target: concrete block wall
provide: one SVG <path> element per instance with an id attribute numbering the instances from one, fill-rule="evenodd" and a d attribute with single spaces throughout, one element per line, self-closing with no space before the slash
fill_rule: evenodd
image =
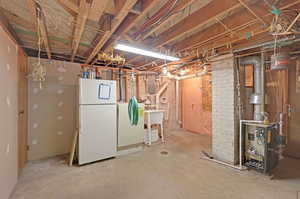
<path id="1" fill-rule="evenodd" d="M 214 157 L 219 160 L 229 163 L 233 164 L 237 162 L 238 158 L 238 132 L 236 126 L 238 121 L 236 120 L 235 97 L 235 83 L 234 58 L 232 54 L 219 57 L 215 59 L 212 65 L 212 152 Z"/>

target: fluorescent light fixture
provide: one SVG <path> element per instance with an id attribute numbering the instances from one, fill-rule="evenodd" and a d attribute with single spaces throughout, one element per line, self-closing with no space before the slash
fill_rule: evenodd
<path id="1" fill-rule="evenodd" d="M 129 52 L 136 54 L 138 54 L 142 55 L 156 58 L 171 61 L 176 61 L 180 60 L 179 58 L 165 55 L 160 53 L 158 53 L 151 51 L 146 50 L 134 47 L 123 44 L 117 44 L 114 48 L 118 50 Z"/>

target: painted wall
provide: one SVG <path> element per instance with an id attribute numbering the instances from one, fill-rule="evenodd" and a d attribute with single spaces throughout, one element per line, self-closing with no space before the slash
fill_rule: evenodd
<path id="1" fill-rule="evenodd" d="M 18 48 L 16 44 L 10 39 L 4 30 L 0 26 L 0 95 L 0 199 L 7 199 L 14 187 L 17 181 L 17 136 L 17 105 L 18 83 L 17 52 Z"/>
<path id="2" fill-rule="evenodd" d="M 212 151 L 213 155 L 216 159 L 224 161 L 233 164 L 237 162 L 238 158 L 238 131 L 237 127 L 238 123 L 236 116 L 235 102 L 236 94 L 235 81 L 236 81 L 235 77 L 234 60 L 233 55 L 229 54 L 230 55 L 224 55 L 216 58 L 212 65 Z"/>
<path id="3" fill-rule="evenodd" d="M 29 121 L 28 125 L 29 130 L 28 141 L 29 147 L 28 156 L 29 160 L 34 160 L 68 153 L 69 151 L 75 128 L 75 121 L 76 117 L 75 110 L 76 90 L 77 76 L 80 72 L 80 64 L 58 61 L 50 61 L 45 59 L 41 59 L 41 64 L 45 65 L 47 71 L 46 80 L 43 84 L 43 88 L 39 89 L 39 83 L 33 81 L 30 77 L 29 82 L 28 97 L 29 95 Z M 29 58 L 29 71 L 31 72 L 34 66 L 38 62 L 38 58 Z"/>
<path id="4" fill-rule="evenodd" d="M 183 128 L 192 132 L 202 134 L 206 134 L 211 135 L 211 128 L 212 122 L 211 113 L 211 104 L 204 104 L 207 103 L 204 99 L 206 93 L 205 85 L 203 85 L 203 77 L 194 78 L 190 79 L 182 80 L 182 104 Z M 210 102 L 213 99 L 209 98 Z M 208 109 L 207 106 L 210 106 Z"/>

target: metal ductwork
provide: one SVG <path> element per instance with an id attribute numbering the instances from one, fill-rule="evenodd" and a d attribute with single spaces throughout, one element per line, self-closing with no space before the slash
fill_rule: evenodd
<path id="1" fill-rule="evenodd" d="M 250 56 L 252 57 L 248 57 L 241 59 L 241 65 L 253 65 L 254 69 L 254 93 L 251 95 L 250 100 L 250 104 L 254 104 L 254 112 L 253 119 L 256 121 L 261 121 L 263 120 L 264 106 L 264 71 L 261 62 L 261 58 L 258 56 Z"/>

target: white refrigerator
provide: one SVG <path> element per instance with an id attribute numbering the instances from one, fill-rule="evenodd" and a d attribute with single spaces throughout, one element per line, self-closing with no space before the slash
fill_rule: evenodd
<path id="1" fill-rule="evenodd" d="M 80 165 L 116 156 L 117 144 L 117 124 L 116 85 L 116 81 L 107 80 L 85 79 L 79 78 L 79 104 L 78 113 L 79 117 L 78 122 L 79 135 L 78 140 L 78 162 Z"/>

